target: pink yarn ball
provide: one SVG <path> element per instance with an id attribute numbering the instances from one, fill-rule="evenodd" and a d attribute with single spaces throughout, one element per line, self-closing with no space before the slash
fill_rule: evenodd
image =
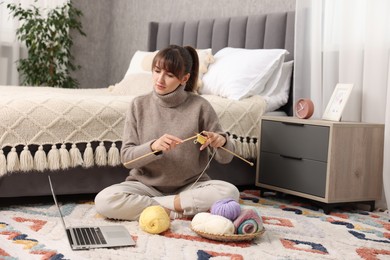
<path id="1" fill-rule="evenodd" d="M 222 216 L 232 221 L 236 219 L 240 214 L 241 213 L 241 209 L 240 204 L 233 199 L 229 198 L 227 199 L 223 199 L 216 202 L 212 205 L 211 210 L 210 209 L 211 214 L 218 215 Z"/>

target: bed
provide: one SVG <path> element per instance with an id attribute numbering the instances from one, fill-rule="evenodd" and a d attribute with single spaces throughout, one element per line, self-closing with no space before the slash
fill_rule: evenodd
<path id="1" fill-rule="evenodd" d="M 70 89 L 0 86 L 1 97 L 0 108 L 0 198 L 50 195 L 47 179 L 47 173 L 51 175 L 53 182 L 59 183 L 56 193 L 60 195 L 71 194 L 94 194 L 107 186 L 124 180 L 129 171 L 121 165 L 119 154 L 124 115 L 133 97 L 151 91 L 150 74 L 147 67 L 156 51 L 170 44 L 191 45 L 197 49 L 200 60 L 200 77 L 198 93 L 208 99 L 217 112 L 223 127 L 236 145 L 236 153 L 250 161 L 255 161 L 257 150 L 258 121 L 263 114 L 276 113 L 282 115 L 291 115 L 292 111 L 292 63 L 294 55 L 294 12 L 284 12 L 242 17 L 221 18 L 181 22 L 150 22 L 148 44 L 146 51 L 137 51 L 132 58 L 127 72 L 122 81 L 103 89 Z M 255 184 L 255 168 L 236 157 L 231 164 L 221 165 L 213 162 L 207 172 L 212 178 L 226 180 L 238 186 L 249 186 Z M 248 76 L 251 87 L 244 91 L 240 90 L 242 77 L 230 77 L 238 70 Z M 250 66 L 243 66 L 242 57 L 252 60 Z M 256 64 L 264 57 L 273 62 Z M 253 70 L 262 72 L 262 76 L 253 75 Z M 235 83 L 226 89 L 225 84 Z M 271 100 L 270 96 L 275 96 L 277 101 Z"/>

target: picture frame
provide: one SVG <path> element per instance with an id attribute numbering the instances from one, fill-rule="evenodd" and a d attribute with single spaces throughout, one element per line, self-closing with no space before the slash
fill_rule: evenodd
<path id="1" fill-rule="evenodd" d="M 327 120 L 336 121 L 340 121 L 341 119 L 342 113 L 349 98 L 353 88 L 353 84 L 339 84 L 341 83 L 337 84 L 329 101 L 322 117 L 322 119 Z"/>

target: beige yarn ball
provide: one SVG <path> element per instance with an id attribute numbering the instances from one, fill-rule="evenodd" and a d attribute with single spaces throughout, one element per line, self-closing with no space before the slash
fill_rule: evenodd
<path id="1" fill-rule="evenodd" d="M 195 230 L 212 234 L 227 235 L 229 235 L 234 234 L 235 228 L 232 221 L 222 216 L 216 215 L 214 215 L 210 213 L 204 212 L 200 212 L 202 213 L 197 213 L 192 220 L 191 223 L 192 228 Z"/>

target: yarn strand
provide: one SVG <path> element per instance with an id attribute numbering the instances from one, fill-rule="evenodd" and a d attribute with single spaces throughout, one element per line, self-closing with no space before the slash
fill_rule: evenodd
<path id="1" fill-rule="evenodd" d="M 200 175 L 199 176 L 195 181 L 189 188 L 188 190 L 191 190 L 193 187 L 200 179 L 204 174 L 207 168 L 208 168 L 216 153 L 216 150 L 214 150 L 214 153 L 213 151 L 212 155 L 207 164 Z"/>

